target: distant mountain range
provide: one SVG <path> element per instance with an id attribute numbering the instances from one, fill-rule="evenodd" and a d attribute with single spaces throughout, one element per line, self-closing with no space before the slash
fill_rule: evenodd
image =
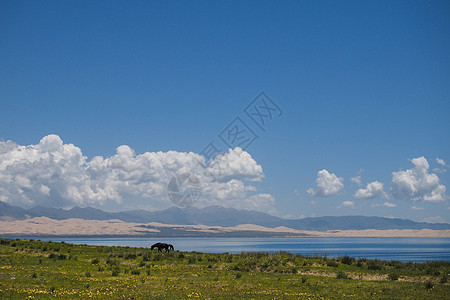
<path id="1" fill-rule="evenodd" d="M 199 225 L 231 227 L 243 224 L 252 224 L 272 228 L 282 226 L 298 230 L 315 230 L 319 231 L 334 230 L 358 230 L 375 229 L 379 230 L 394 229 L 422 229 L 445 230 L 450 229 L 450 224 L 444 223 L 433 223 L 417 222 L 406 219 L 358 216 L 335 216 L 294 219 L 284 219 L 261 212 L 211 206 L 201 209 L 192 207 L 182 208 L 174 207 L 167 209 L 153 212 L 141 210 L 118 212 L 112 213 L 90 207 L 85 208 L 75 207 L 69 210 L 54 208 L 38 207 L 26 209 L 10 205 L 0 201 L 0 219 L 7 220 L 20 220 L 37 217 L 45 217 L 57 220 L 76 218 L 88 220 L 106 220 L 117 219 L 125 222 L 142 223 L 157 222 L 166 224 L 189 225 Z"/>

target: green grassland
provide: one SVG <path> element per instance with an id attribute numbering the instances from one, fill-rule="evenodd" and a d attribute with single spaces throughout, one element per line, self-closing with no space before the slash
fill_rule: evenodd
<path id="1" fill-rule="evenodd" d="M 281 252 L 272 254 L 266 253 L 214 254 L 175 251 L 164 253 L 144 248 L 93 246 L 29 240 L 9 240 L 11 245 L 0 245 L 0 299 L 45 299 L 49 298 L 84 299 L 90 298 L 103 299 L 186 299 L 190 298 L 209 299 L 341 299 L 345 298 L 368 299 L 450 299 L 450 287 L 447 276 L 450 271 L 450 262 L 406 263 L 361 259 L 357 260 L 347 257 L 332 259 L 324 257 L 307 257 Z"/>

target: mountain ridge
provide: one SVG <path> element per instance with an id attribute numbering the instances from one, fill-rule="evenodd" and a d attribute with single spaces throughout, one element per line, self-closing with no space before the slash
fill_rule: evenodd
<path id="1" fill-rule="evenodd" d="M 154 211 L 137 210 L 118 212 L 106 212 L 100 209 L 90 207 L 82 208 L 77 206 L 67 210 L 59 208 L 48 208 L 40 206 L 29 209 L 25 209 L 5 203 L 0 201 L 0 218 L 21 220 L 36 217 L 45 217 L 57 220 L 76 218 L 88 220 L 106 220 L 117 219 L 125 222 L 142 223 L 157 222 L 167 224 L 220 226 L 229 227 L 244 224 L 251 224 L 273 228 L 282 226 L 299 230 L 316 230 L 320 231 L 333 230 L 358 230 L 375 229 L 379 230 L 394 229 L 422 229 L 445 230 L 450 229 L 450 224 L 444 223 L 435 223 L 417 222 L 407 219 L 378 217 L 374 216 L 335 216 L 313 217 L 298 219 L 287 219 L 252 210 L 241 210 L 216 206 L 211 206 L 199 209 L 194 207 L 181 208 L 173 207 L 164 210 Z"/>

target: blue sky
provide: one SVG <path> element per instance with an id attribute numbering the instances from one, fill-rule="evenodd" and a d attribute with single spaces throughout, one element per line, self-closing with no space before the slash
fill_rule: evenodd
<path id="1" fill-rule="evenodd" d="M 180 154 L 191 152 L 198 155 L 210 141 L 220 142 L 218 135 L 238 116 L 260 137 L 245 150 L 250 156 L 241 156 L 226 180 L 204 192 L 203 197 L 220 197 L 207 203 L 266 211 L 283 216 L 374 215 L 450 222 L 449 198 L 450 126 L 450 54 L 449 1 L 339 1 L 249 1 L 245 2 L 181 1 L 128 2 L 124 1 L 1 1 L 0 17 L 0 138 L 4 145 L 10 140 L 17 146 L 3 146 L 4 175 L 0 182 L 0 200 L 25 207 L 40 204 L 68 207 L 72 205 L 90 205 L 112 210 L 140 208 L 156 209 L 171 206 L 160 185 L 152 185 L 149 178 L 136 195 L 119 188 L 130 174 L 110 178 L 112 160 L 119 157 L 117 147 L 125 144 L 135 151 L 128 158 L 161 151 L 167 164 L 170 150 L 178 163 L 191 160 Z M 38 166 L 48 174 L 26 173 L 37 161 L 28 161 L 28 167 L 19 164 L 19 145 L 38 151 L 24 156 L 25 160 L 46 148 L 41 140 L 50 135 L 47 142 L 63 153 L 72 153 L 79 160 L 71 166 L 58 164 L 58 172 L 48 163 Z M 282 109 L 283 114 L 269 122 L 266 132 L 255 126 L 243 110 L 262 90 Z M 82 170 L 70 179 L 54 178 L 66 173 L 64 168 L 94 169 L 92 159 L 96 156 L 104 157 L 95 174 Z M 88 186 L 103 186 L 91 196 L 83 184 L 71 182 L 77 177 L 88 176 Z M 150 176 L 145 167 L 151 168 L 157 159 L 140 164 L 139 185 Z M 89 203 L 72 196 L 74 188 L 81 197 L 92 197 Z M 75 145 L 62 151 L 57 136 L 66 145 Z M 159 193 L 161 199 L 154 203 L 152 197 Z M 99 181 L 101 176 L 112 180 Z M 77 148 L 86 159 L 80 158 Z M 111 184 L 113 192 L 106 192 Z"/>

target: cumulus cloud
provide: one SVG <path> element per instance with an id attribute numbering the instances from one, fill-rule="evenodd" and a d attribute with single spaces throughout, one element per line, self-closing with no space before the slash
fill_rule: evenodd
<path id="1" fill-rule="evenodd" d="M 75 205 L 100 207 L 104 205 L 115 205 L 119 208 L 153 207 L 158 208 L 170 207 L 171 203 L 167 196 L 167 184 L 174 175 L 184 172 L 195 174 L 203 185 L 203 196 L 198 203 L 200 207 L 215 204 L 227 207 L 243 208 L 268 211 L 274 211 L 274 198 L 268 194 L 258 194 L 255 187 L 246 183 L 261 180 L 265 177 L 261 166 L 246 152 L 239 148 L 232 149 L 211 162 L 208 168 L 201 167 L 205 162 L 201 155 L 191 152 L 187 153 L 174 151 L 162 152 L 148 152 L 138 155 L 127 145 L 118 146 L 115 154 L 109 157 L 96 156 L 89 160 L 82 153 L 81 149 L 72 144 L 64 144 L 58 135 L 47 135 L 36 145 L 21 146 L 11 141 L 0 142 L 0 200 L 15 205 L 30 207 L 38 205 L 58 207 L 70 207 Z M 222 163 L 221 170 L 217 168 Z"/>
<path id="2" fill-rule="evenodd" d="M 324 169 L 319 171 L 317 175 L 316 184 L 317 187 L 315 189 L 311 188 L 306 191 L 313 196 L 325 197 L 336 194 L 344 187 L 343 183 L 344 179 L 336 176 L 334 173 L 330 173 Z"/>
<path id="3" fill-rule="evenodd" d="M 413 206 L 410 208 L 413 210 L 424 210 L 424 208 L 423 207 Z"/>
<path id="4" fill-rule="evenodd" d="M 374 204 L 372 204 L 371 207 L 385 207 L 390 208 L 397 207 L 397 205 L 395 203 L 385 202 L 382 204 L 378 204 L 380 203 Z"/>
<path id="5" fill-rule="evenodd" d="M 350 181 L 355 183 L 359 186 L 363 185 L 362 184 L 362 179 L 360 175 L 353 177 L 350 178 Z"/>
<path id="6" fill-rule="evenodd" d="M 423 201 L 432 202 L 438 202 L 446 200 L 446 187 L 440 183 L 439 177 L 436 174 L 428 172 L 429 166 L 428 161 L 423 157 L 419 157 L 411 160 L 415 167 L 404 171 L 392 172 L 392 178 L 391 191 L 395 198 L 406 199 L 413 202 Z"/>
<path id="7" fill-rule="evenodd" d="M 357 172 L 357 176 L 353 177 L 350 178 L 350 181 L 353 182 L 359 186 L 363 185 L 362 184 L 362 180 L 361 175 L 364 171 L 365 170 L 361 169 Z"/>
<path id="8" fill-rule="evenodd" d="M 337 207 L 338 209 L 343 208 L 350 208 L 354 209 L 355 207 L 355 203 L 351 201 L 345 201 L 343 202 L 342 202 L 340 206 Z"/>
<path id="9" fill-rule="evenodd" d="M 383 183 L 382 183 L 378 181 L 373 181 L 375 182 L 368 183 L 366 187 L 366 188 L 359 189 L 355 192 L 354 197 L 358 199 L 371 199 L 380 196 L 388 197 L 384 191 Z"/>
<path id="10" fill-rule="evenodd" d="M 441 165 L 444 166 L 446 166 L 446 162 L 444 160 L 440 158 L 436 158 L 436 162 Z"/>

